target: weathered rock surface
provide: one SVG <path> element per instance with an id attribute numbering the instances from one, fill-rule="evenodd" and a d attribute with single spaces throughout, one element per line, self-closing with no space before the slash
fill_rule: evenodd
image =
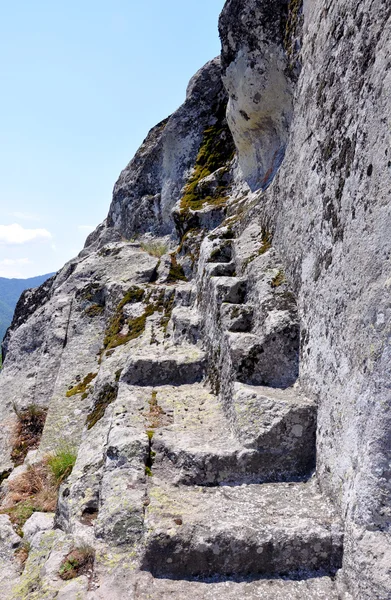
<path id="1" fill-rule="evenodd" d="M 2 596 L 7 600 L 74 599 L 134 600 L 200 598 L 391 600 L 389 343 L 390 165 L 387 123 L 391 122 L 390 10 L 385 0 L 333 3 L 266 0 L 228 0 L 219 21 L 223 55 L 200 70 L 189 84 L 185 105 L 151 132 L 117 182 L 107 220 L 90 235 L 82 252 L 39 290 L 23 294 L 4 343 L 5 363 L 0 378 L 0 443 L 1 507 L 16 522 L 24 516 L 8 509 L 13 486 L 52 454 L 71 447 L 77 455 L 72 471 L 60 484 L 54 522 L 37 507 L 22 528 L 31 546 L 23 574 L 13 552 L 23 543 L 6 514 L 1 515 L 0 550 Z M 21 411 L 48 409 L 42 436 L 18 467 L 12 453 Z M 67 582 L 59 574 L 71 550 L 93 553 L 93 566 Z"/>

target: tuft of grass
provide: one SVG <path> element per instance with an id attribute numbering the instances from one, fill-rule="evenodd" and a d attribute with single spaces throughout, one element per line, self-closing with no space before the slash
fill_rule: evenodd
<path id="1" fill-rule="evenodd" d="M 30 516 L 36 511 L 43 512 L 53 512 L 56 507 L 58 491 L 58 487 L 46 463 L 39 463 L 29 467 L 24 473 L 9 482 L 7 494 L 2 503 L 3 507 L 0 513 L 9 515 L 11 521 L 16 527 L 21 528 Z"/>
<path id="2" fill-rule="evenodd" d="M 80 382 L 75 386 L 70 388 L 66 393 L 66 397 L 71 397 L 77 394 L 85 394 L 86 392 L 89 388 L 94 378 L 96 378 L 97 374 L 98 373 L 88 373 L 86 377 Z"/>
<path id="3" fill-rule="evenodd" d="M 35 404 L 32 404 L 24 410 L 18 410 L 15 405 L 14 407 L 18 420 L 15 429 L 13 439 L 13 446 L 11 454 L 11 458 L 16 466 L 22 464 L 29 450 L 36 449 L 39 445 L 47 415 L 47 410 L 40 407 Z"/>
<path id="4" fill-rule="evenodd" d="M 168 245 L 157 241 L 146 241 L 140 243 L 140 248 L 152 256 L 158 258 L 160 258 L 168 252 Z"/>
<path id="5" fill-rule="evenodd" d="M 60 566 L 59 575 L 63 580 L 70 580 L 84 574 L 90 575 L 91 578 L 95 557 L 95 551 L 93 547 L 87 544 L 84 544 L 73 549 L 63 560 Z"/>
<path id="6" fill-rule="evenodd" d="M 77 456 L 76 448 L 66 443 L 62 443 L 53 454 L 46 456 L 46 462 L 55 480 L 57 487 L 64 481 L 64 479 L 70 475 L 75 464 Z"/>

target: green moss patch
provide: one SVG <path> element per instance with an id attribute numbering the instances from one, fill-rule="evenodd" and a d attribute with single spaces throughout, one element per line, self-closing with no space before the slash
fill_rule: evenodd
<path id="1" fill-rule="evenodd" d="M 206 194 L 200 189 L 199 185 L 200 181 L 223 167 L 227 166 L 234 156 L 235 152 L 235 146 L 230 131 L 226 122 L 225 115 L 226 105 L 219 111 L 216 124 L 205 129 L 202 142 L 196 159 L 193 172 L 185 188 L 180 207 L 182 213 L 191 210 L 200 210 L 204 205 L 209 204 L 217 206 L 225 204 L 227 199 L 226 186 L 223 181 L 224 177 L 224 172 L 221 173 L 221 179 L 212 194 Z"/>
<path id="2" fill-rule="evenodd" d="M 282 285 L 286 282 L 285 276 L 283 271 L 279 271 L 275 277 L 274 276 L 270 284 L 272 288 L 276 288 Z"/>
<path id="3" fill-rule="evenodd" d="M 87 429 L 90 430 L 104 415 L 107 407 L 117 398 L 118 390 L 118 385 L 106 384 L 98 396 L 96 400 L 92 411 L 88 415 L 86 421 Z"/>
<path id="4" fill-rule="evenodd" d="M 85 313 L 88 317 L 93 318 L 102 315 L 104 311 L 104 307 L 98 304 L 92 304 L 92 305 L 88 307 L 85 311 Z"/>
<path id="5" fill-rule="evenodd" d="M 160 323 L 165 331 L 171 316 L 174 299 L 174 294 L 170 295 L 166 297 L 165 290 L 157 291 L 152 302 L 151 299 L 152 295 L 151 291 L 145 300 L 145 307 L 143 313 L 139 316 L 132 318 L 126 318 L 123 309 L 127 303 L 134 301 L 135 295 L 131 295 L 127 294 L 119 304 L 106 330 L 101 355 L 105 350 L 108 354 L 115 348 L 139 337 L 144 333 L 146 327 L 147 319 L 157 312 L 164 313 Z M 171 281 L 177 281 L 177 279 L 183 279 L 184 274 L 179 265 L 175 263 Z M 141 289 L 137 296 L 137 302 L 144 298 L 144 291 Z"/>
<path id="6" fill-rule="evenodd" d="M 94 378 L 96 378 L 97 374 L 98 373 L 90 373 L 86 375 L 86 376 L 83 380 L 73 387 L 69 389 L 66 393 L 66 397 L 71 397 L 77 394 L 82 394 L 84 395 L 90 387 L 90 385 Z"/>
<path id="7" fill-rule="evenodd" d="M 167 280 L 168 283 L 173 283 L 177 281 L 188 281 L 186 277 L 182 266 L 178 263 L 177 258 L 175 252 L 170 255 L 171 260 L 171 264 Z"/>
<path id="8" fill-rule="evenodd" d="M 145 294 L 144 290 L 136 286 L 132 286 L 124 296 L 118 305 L 114 314 L 106 330 L 105 337 L 103 343 L 104 350 L 108 350 L 114 348 L 140 336 L 143 333 L 148 313 L 147 309 L 141 316 L 135 318 L 126 320 L 123 309 L 126 305 L 141 302 Z M 121 332 L 126 324 L 128 327 L 128 334 L 122 334 Z"/>

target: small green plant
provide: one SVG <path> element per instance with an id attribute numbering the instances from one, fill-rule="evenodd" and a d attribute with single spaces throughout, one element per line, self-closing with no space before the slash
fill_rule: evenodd
<path id="1" fill-rule="evenodd" d="M 58 487 L 63 482 L 65 478 L 69 476 L 75 464 L 77 456 L 77 450 L 72 446 L 64 442 L 57 448 L 55 452 L 47 457 L 46 461 L 49 468 L 53 475 Z"/>
<path id="2" fill-rule="evenodd" d="M 34 506 L 30 501 L 25 501 L 17 504 L 13 507 L 9 509 L 8 513 L 10 517 L 12 523 L 22 528 L 25 523 L 32 515 L 37 510 Z"/>
<path id="3" fill-rule="evenodd" d="M 61 564 L 59 571 L 59 576 L 64 580 L 69 580 L 77 577 L 83 574 L 87 574 L 92 572 L 95 556 L 95 550 L 90 545 L 84 544 L 73 549 L 64 559 Z"/>
<path id="4" fill-rule="evenodd" d="M 155 258 L 160 258 L 168 252 L 168 245 L 157 241 L 146 241 L 140 243 L 140 248 L 152 256 L 157 257 Z"/>

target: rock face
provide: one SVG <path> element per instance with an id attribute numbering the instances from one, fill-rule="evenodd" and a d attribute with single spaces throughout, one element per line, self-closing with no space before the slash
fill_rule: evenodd
<path id="1" fill-rule="evenodd" d="M 0 432 L 1 514 L 0 560 L 9 577 L 0 579 L 3 597 L 9 600 L 52 598 L 108 599 L 223 598 L 391 600 L 390 467 L 391 430 L 389 353 L 390 157 L 388 124 L 391 120 L 390 8 L 385 0 L 333 3 L 266 0 L 228 0 L 219 19 L 223 54 L 200 70 L 189 84 L 185 105 L 151 132 L 117 182 L 107 220 L 90 235 L 82 252 L 39 290 L 22 295 L 4 345 L 5 363 L 0 378 Z M 49 468 L 56 458 L 69 463 L 55 482 Z M 36 429 L 37 416 L 45 414 L 43 431 Z M 54 518 L 48 494 L 57 494 Z M 18 557 L 30 551 L 22 573 Z M 71 563 L 72 552 L 78 552 L 79 564 Z M 23 545 L 22 528 L 32 547 Z"/>

